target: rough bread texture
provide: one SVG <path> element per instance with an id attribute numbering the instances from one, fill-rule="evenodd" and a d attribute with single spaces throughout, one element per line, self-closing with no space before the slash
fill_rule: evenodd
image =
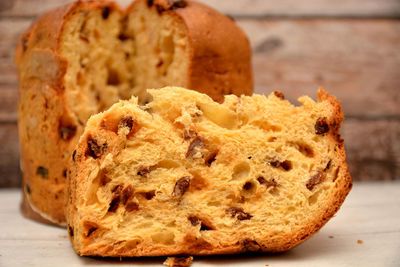
<path id="1" fill-rule="evenodd" d="M 301 106 L 292 106 L 279 91 L 268 96 L 258 95 L 237 97 L 233 95 L 226 96 L 223 104 L 218 104 L 206 95 L 180 88 L 171 87 L 159 90 L 148 90 L 155 100 L 144 106 L 138 105 L 137 98 L 115 104 L 109 110 L 91 117 L 72 157 L 67 181 L 67 219 L 69 235 L 76 252 L 81 255 L 119 256 L 194 255 L 237 253 L 251 251 L 285 251 L 304 241 L 323 226 L 337 211 L 351 188 L 352 182 L 345 159 L 345 152 L 339 130 L 343 117 L 340 104 L 335 98 L 320 88 L 318 104 L 308 97 L 300 97 Z"/>
<path id="2" fill-rule="evenodd" d="M 133 95 L 138 96 L 140 104 L 150 101 L 145 89 L 163 87 L 167 85 L 184 86 L 207 94 L 217 101 L 222 101 L 224 94 L 251 94 L 253 83 L 251 71 L 251 55 L 249 43 L 246 36 L 231 19 L 204 5 L 190 1 L 149 1 L 137 0 L 125 12 L 114 3 L 105 1 L 79 1 L 51 11 L 40 17 L 23 36 L 17 48 L 16 61 L 19 71 L 20 102 L 18 119 L 21 155 L 21 168 L 23 172 L 24 198 L 28 202 L 22 204 L 26 216 L 41 217 L 46 221 L 61 224 L 65 222 L 63 207 L 67 162 L 88 118 L 92 115 L 108 108 L 121 99 L 128 99 Z"/>

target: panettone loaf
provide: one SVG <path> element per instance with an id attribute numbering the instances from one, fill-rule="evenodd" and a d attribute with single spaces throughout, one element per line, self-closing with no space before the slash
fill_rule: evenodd
<path id="1" fill-rule="evenodd" d="M 50 11 L 39 18 L 23 36 L 17 48 L 16 61 L 19 71 L 19 93 L 20 97 L 18 118 L 22 169 L 23 173 L 24 197 L 28 202 L 22 204 L 26 215 L 60 224 L 65 222 L 63 207 L 64 191 L 67 172 L 67 162 L 89 116 L 108 108 L 120 99 L 128 99 L 133 95 L 138 96 L 140 104 L 150 101 L 145 89 L 163 87 L 167 85 L 184 86 L 207 94 L 217 101 L 223 101 L 223 94 L 251 94 L 253 83 L 251 71 L 251 53 L 248 39 L 239 27 L 229 18 L 208 7 L 196 2 L 179 0 L 158 0 L 150 1 L 138 0 L 124 11 L 114 3 L 105 1 L 81 1 Z"/>
<path id="2" fill-rule="evenodd" d="M 345 152 L 339 130 L 343 117 L 340 104 L 335 98 L 320 88 L 318 104 L 308 97 L 300 97 L 301 106 L 292 106 L 279 91 L 267 96 L 258 95 L 237 97 L 233 95 L 226 96 L 222 104 L 216 103 L 207 95 L 185 89 L 172 87 L 159 90 L 149 90 L 154 100 L 144 106 L 138 105 L 138 99 L 134 97 L 129 101 L 121 101 L 103 113 L 91 116 L 72 156 L 67 182 L 67 197 L 66 212 L 69 236 L 77 253 L 81 255 L 120 256 L 191 255 L 237 253 L 248 251 L 285 251 L 304 241 L 323 226 L 337 211 L 351 188 L 352 182 L 345 160 Z"/>

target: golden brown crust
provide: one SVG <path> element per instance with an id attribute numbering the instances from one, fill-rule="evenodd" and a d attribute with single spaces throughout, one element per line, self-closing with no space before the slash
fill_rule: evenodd
<path id="1" fill-rule="evenodd" d="M 188 7 L 181 9 L 177 9 L 176 13 L 184 20 L 190 35 L 190 41 L 193 47 L 192 52 L 192 63 L 190 75 L 191 75 L 189 88 L 195 88 L 200 92 L 208 94 L 215 100 L 219 102 L 223 101 L 223 95 L 230 94 L 241 95 L 239 94 L 252 95 L 253 79 L 251 69 L 251 51 L 249 42 L 243 31 L 233 23 L 232 19 L 215 11 L 204 5 L 196 2 L 188 2 Z M 202 28 L 210 29 L 210 31 L 201 31 Z"/>
<path id="2" fill-rule="evenodd" d="M 193 59 L 191 69 L 191 74 L 189 88 L 194 87 L 200 92 L 208 94 L 215 100 L 219 102 L 223 101 L 223 95 L 229 94 L 242 95 L 251 95 L 253 91 L 253 78 L 251 69 L 251 51 L 249 41 L 243 31 L 233 23 L 232 19 L 213 10 L 202 4 L 194 2 L 189 2 L 188 7 L 183 9 L 178 9 L 177 12 L 183 19 L 186 23 L 193 47 L 192 54 Z M 211 29 L 210 32 L 200 31 L 203 28 Z M 218 38 L 213 37 L 218 35 Z"/>
<path id="3" fill-rule="evenodd" d="M 77 141 L 83 125 L 74 121 L 72 113 L 67 106 L 64 94 L 64 76 L 68 62 L 60 53 L 60 39 L 65 25 L 73 14 L 82 10 L 91 10 L 107 6 L 124 13 L 115 3 L 106 1 L 78 1 L 50 11 L 41 16 L 28 30 L 22 37 L 16 49 L 15 61 L 19 71 L 19 92 L 20 96 L 19 113 L 19 132 L 20 138 L 21 164 L 23 168 L 23 180 L 31 187 L 32 191 L 28 201 L 31 206 L 47 215 L 55 223 L 62 224 L 65 220 L 63 209 L 64 182 L 65 178 L 67 159 Z M 250 49 L 247 38 L 241 30 L 227 18 L 212 9 L 200 4 L 190 2 L 186 7 L 169 11 L 184 21 L 187 26 L 193 53 L 189 82 L 189 87 L 208 94 L 217 100 L 223 100 L 223 93 L 250 94 L 253 86 L 250 62 Z M 63 140 L 59 133 L 61 124 L 66 121 L 76 125 L 76 133 L 71 139 Z M 48 173 L 45 179 L 38 177 L 37 172 L 39 167 L 45 168 Z M 205 36 L 204 27 L 213 28 L 209 36 Z M 235 40 L 226 41 L 231 34 L 235 36 Z M 32 217 L 33 211 L 24 213 L 28 217 Z M 41 127 L 33 127 L 33 121 Z M 205 16 L 205 20 L 198 20 L 201 16 Z M 233 48 L 239 48 L 235 53 Z"/>
<path id="4" fill-rule="evenodd" d="M 309 238 L 328 222 L 337 212 L 351 189 L 353 184 L 352 180 L 346 160 L 346 158 L 343 141 L 340 137 L 339 132 L 344 117 L 340 103 L 335 96 L 331 95 L 322 88 L 318 89 L 318 98 L 319 102 L 328 101 L 333 108 L 332 117 L 328 119 L 333 129 L 330 132 L 331 139 L 336 145 L 341 163 L 338 175 L 345 178 L 344 179 L 340 179 L 334 196 L 330 201 L 330 203 L 325 211 L 316 217 L 315 221 L 307 227 L 298 232 L 295 232 L 294 236 L 289 236 L 287 244 L 283 246 L 279 246 L 274 252 L 279 252 L 291 249 Z"/>

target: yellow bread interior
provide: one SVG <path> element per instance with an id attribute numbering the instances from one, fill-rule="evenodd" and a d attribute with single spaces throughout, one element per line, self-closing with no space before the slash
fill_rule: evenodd
<path id="1" fill-rule="evenodd" d="M 62 55 L 68 59 L 68 66 L 65 76 L 66 98 L 68 107 L 72 110 L 76 120 L 83 125 L 90 116 L 106 109 L 121 99 L 128 99 L 133 95 L 138 96 L 141 103 L 149 102 L 149 96 L 146 92 L 146 88 L 159 88 L 168 85 L 183 86 L 187 85 L 190 51 L 188 40 L 188 34 L 183 21 L 168 13 L 161 15 L 153 8 L 148 8 L 145 1 L 137 1 L 126 15 L 111 8 L 105 15 L 105 8 L 94 9 L 89 12 L 83 10 L 72 15 L 65 26 L 60 44 Z"/>
<path id="2" fill-rule="evenodd" d="M 159 90 L 148 90 L 154 100 L 144 106 L 138 104 L 138 98 L 119 102 L 106 111 L 90 118 L 72 159 L 68 179 L 67 221 L 71 240 L 76 251 L 82 255 L 121 256 L 150 256 L 154 255 L 235 253 L 249 250 L 278 251 L 286 250 L 302 242 L 321 227 L 337 211 L 351 187 L 351 180 L 345 160 L 343 144 L 338 135 L 342 115 L 339 104 L 335 98 L 320 90 L 318 103 L 306 96 L 299 99 L 302 105 L 293 107 L 278 91 L 269 95 L 237 96 L 229 95 L 221 105 L 206 95 L 176 87 L 169 87 Z"/>

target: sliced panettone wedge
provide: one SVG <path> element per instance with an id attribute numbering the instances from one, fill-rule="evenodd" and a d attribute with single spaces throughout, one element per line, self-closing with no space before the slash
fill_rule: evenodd
<path id="1" fill-rule="evenodd" d="M 154 100 L 142 107 L 135 97 L 128 101 L 121 101 L 106 111 L 90 118 L 71 159 L 67 183 L 67 219 L 69 235 L 76 252 L 81 255 L 120 256 L 147 256 L 180 254 L 195 255 L 234 253 L 249 251 L 285 251 L 304 241 L 323 226 L 337 211 L 351 188 L 352 182 L 345 159 L 345 152 L 339 130 L 343 117 L 340 104 L 335 97 L 320 89 L 318 103 L 307 97 L 300 97 L 301 106 L 292 106 L 279 91 L 268 95 L 238 96 L 228 95 L 222 104 L 215 103 L 209 96 L 182 88 L 171 87 L 158 90 L 148 90 Z"/>

